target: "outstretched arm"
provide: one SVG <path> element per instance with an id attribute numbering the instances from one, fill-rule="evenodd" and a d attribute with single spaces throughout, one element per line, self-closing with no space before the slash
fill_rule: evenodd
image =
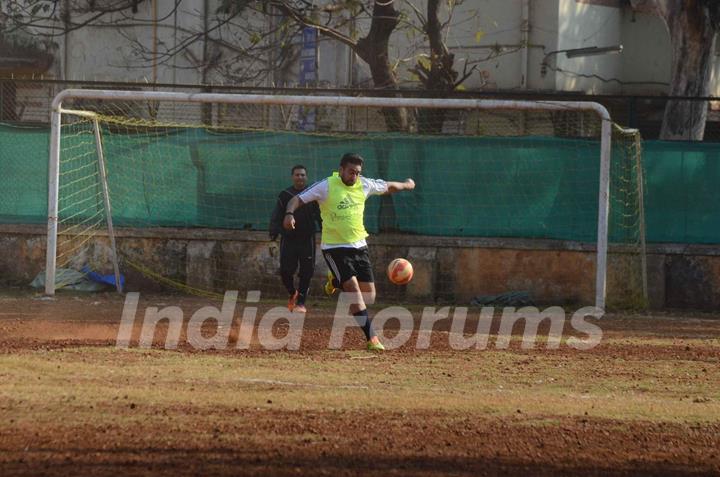
<path id="1" fill-rule="evenodd" d="M 403 182 L 398 182 L 388 181 L 387 184 L 388 188 L 387 193 L 392 194 L 399 191 L 408 190 L 413 190 L 415 187 L 415 182 L 410 177 Z"/>
<path id="2" fill-rule="evenodd" d="M 293 230 L 295 227 L 295 219 L 293 214 L 299 207 L 303 205 L 303 201 L 297 196 L 294 196 L 288 203 L 286 207 L 285 214 L 283 222 L 283 227 L 288 230 Z"/>
<path id="3" fill-rule="evenodd" d="M 285 208 L 283 223 L 283 227 L 288 230 L 291 230 L 295 228 L 294 212 L 299 208 L 307 204 L 315 202 L 315 204 L 324 202 L 327 198 L 328 190 L 327 180 L 323 180 L 315 183 L 307 189 L 292 198 L 287 204 Z"/>

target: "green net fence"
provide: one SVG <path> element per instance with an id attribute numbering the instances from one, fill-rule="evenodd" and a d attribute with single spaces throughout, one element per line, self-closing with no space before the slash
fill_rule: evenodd
<path id="1" fill-rule="evenodd" d="M 504 236 L 594 240 L 596 211 L 583 210 L 573 218 L 558 219 L 558 203 L 581 204 L 596 201 L 598 171 L 589 167 L 579 179 L 569 147 L 575 140 L 552 138 L 513 138 L 511 147 L 506 147 L 507 140 L 492 138 L 428 138 L 418 145 L 412 138 L 376 139 L 391 144 L 388 177 L 401 178 L 413 175 L 423 186 L 411 197 L 397 196 L 398 229 L 414 233 L 459 236 Z M 302 139 L 306 148 L 326 147 L 327 157 L 313 159 L 298 149 L 296 135 L 271 133 L 217 134 L 204 130 L 176 129 L 154 145 L 135 136 L 104 135 L 108 147 L 120 151 L 145 150 L 145 158 L 138 162 L 137 178 L 125 179 L 109 161 L 111 188 L 142 199 L 127 203 L 114 203 L 118 223 L 140 226 L 212 227 L 266 230 L 276 192 L 288 186 L 289 168 L 297 162 L 307 165 L 311 179 L 320 179 L 336 168 L 338 156 L 347 150 L 357 150 L 369 157 L 375 157 L 373 144 L 369 147 L 360 141 L 307 137 Z M 645 166 L 647 242 L 720 244 L 720 144 L 647 141 L 643 142 L 643 162 Z M 0 214 L 1 223 L 46 223 L 47 216 L 48 128 L 0 124 L 0 160 L 2 164 Z M 488 216 L 480 210 L 473 214 L 438 213 L 450 208 L 499 202 L 500 209 Z M 532 167 L 531 157 L 548 156 L 541 173 L 522 183 L 522 169 Z M 153 188 L 154 172 L 159 170 L 173 178 L 172 187 Z M 378 231 L 379 205 L 367 212 L 369 230 Z M 378 174 L 378 162 L 369 161 L 364 174 L 371 177 Z M 175 160 L 170 164 L 160 152 L 171 143 Z M 614 240 L 622 241 L 623 227 L 611 227 Z M 553 184 L 552 188 L 538 189 L 536 181 Z M 258 182 L 267 193 L 267 197 L 257 196 Z M 262 154 L 262 163 L 252 160 Z M 205 175 L 206 187 L 198 181 Z M 611 225 L 622 218 L 611 217 Z M 503 168 L 495 167 L 501 159 Z M 513 200 L 502 200 L 509 194 Z"/>

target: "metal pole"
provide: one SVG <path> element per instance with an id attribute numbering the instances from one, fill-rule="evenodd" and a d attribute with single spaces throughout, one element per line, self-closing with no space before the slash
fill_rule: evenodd
<path id="1" fill-rule="evenodd" d="M 51 125 L 50 148 L 48 175 L 48 213 L 47 236 L 46 265 L 46 272 L 45 291 L 46 295 L 53 296 L 55 292 L 55 283 L 57 248 L 58 216 L 59 176 L 60 137 L 61 115 L 59 105 L 51 112 Z"/>
<path id="2" fill-rule="evenodd" d="M 598 208 L 597 250 L 596 265 L 596 287 L 595 306 L 600 309 L 604 309 L 606 298 L 607 259 L 608 241 L 609 190 L 610 183 L 609 177 L 611 154 L 611 124 L 609 117 L 602 120 L 601 135 L 600 185 L 599 187 Z"/>
<path id="3" fill-rule="evenodd" d="M 595 306 L 603 310 L 605 305 L 608 239 L 609 183 L 611 144 L 611 123 L 609 114 L 606 108 L 598 103 L 577 101 L 525 101 L 503 100 L 449 99 L 434 99 L 362 97 L 296 96 L 193 93 L 179 93 L 155 91 L 119 91 L 69 89 L 61 92 L 55 97 L 52 104 L 55 111 L 66 98 L 112 100 L 148 100 L 178 102 L 203 103 L 224 102 L 230 104 L 255 104 L 340 107 L 344 106 L 367 107 L 417 107 L 451 109 L 469 109 L 484 110 L 499 109 L 567 111 L 585 110 L 595 112 L 602 121 L 597 243 L 596 289 Z"/>
<path id="4" fill-rule="evenodd" d="M 523 0 L 521 10 L 521 23 L 520 27 L 521 43 L 521 79 L 520 88 L 524 90 L 528 88 L 529 55 L 529 42 L 530 22 L 529 20 L 530 0 Z"/>
<path id="5" fill-rule="evenodd" d="M 224 102 L 230 104 L 260 104 L 306 106 L 327 106 L 336 107 L 345 106 L 368 107 L 414 107 L 452 109 L 476 109 L 480 110 L 499 109 L 518 109 L 563 111 L 584 110 L 594 111 L 604 120 L 609 120 L 609 115 L 605 107 L 596 102 L 570 101 L 537 101 L 458 99 L 429 99 L 407 98 L 365 97 L 296 96 L 207 93 L 181 93 L 157 91 L 125 91 L 68 89 L 59 93 L 53 100 L 53 108 L 67 98 L 127 101 L 133 100 L 202 103 Z"/>
<path id="6" fill-rule="evenodd" d="M 644 173 L 642 163 L 640 136 L 637 131 L 634 139 L 637 183 L 638 203 L 640 243 L 642 284 L 644 305 L 649 307 L 648 281 L 647 272 L 646 229 L 644 210 Z"/>
<path id="7" fill-rule="evenodd" d="M 119 294 L 123 292 L 120 277 L 118 257 L 112 219 L 112 212 L 106 171 L 102 141 L 98 120 L 94 118 L 93 124 L 96 143 L 96 147 L 98 158 L 98 163 L 103 193 L 105 211 L 111 248 L 114 271 L 116 283 L 116 288 Z"/>

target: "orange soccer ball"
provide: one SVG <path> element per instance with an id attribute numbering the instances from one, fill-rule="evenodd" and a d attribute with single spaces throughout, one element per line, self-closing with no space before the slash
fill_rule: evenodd
<path id="1" fill-rule="evenodd" d="M 404 285 L 410 282 L 413 276 L 413 269 L 412 265 L 408 260 L 401 258 L 396 258 L 388 265 L 387 272 L 388 277 L 391 282 L 397 285 Z"/>

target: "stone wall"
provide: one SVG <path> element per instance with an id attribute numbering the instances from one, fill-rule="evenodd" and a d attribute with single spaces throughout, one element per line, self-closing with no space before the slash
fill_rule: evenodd
<path id="1" fill-rule="evenodd" d="M 595 257 L 592 245 L 574 242 L 506 239 L 470 239 L 386 234 L 369 238 L 375 270 L 379 301 L 467 304 L 476 295 L 492 295 L 512 291 L 528 291 L 537 304 L 590 304 L 594 303 Z M 159 228 L 155 229 L 118 229 L 118 242 L 123 258 L 163 276 L 199 289 L 215 289 L 262 290 L 264 296 L 285 296 L 277 275 L 278 264 L 277 249 L 264 232 Z M 653 308 L 720 309 L 720 246 L 655 245 L 648 248 L 648 283 L 650 303 Z M 45 266 L 45 226 L 1 225 L 0 233 L 0 285 L 28 284 Z M 635 258 L 616 249 L 609 256 L 608 285 L 608 306 L 627 301 L 628 263 Z M 416 276 L 408 286 L 400 287 L 388 283 L 383 267 L 395 257 L 405 257 L 413 263 Z M 128 291 L 158 291 L 167 286 L 126 265 L 122 271 L 126 278 Z M 107 237 L 97 236 L 76 263 L 107 262 L 109 253 Z M 316 276 L 313 290 L 319 290 L 327 269 L 318 248 Z"/>

